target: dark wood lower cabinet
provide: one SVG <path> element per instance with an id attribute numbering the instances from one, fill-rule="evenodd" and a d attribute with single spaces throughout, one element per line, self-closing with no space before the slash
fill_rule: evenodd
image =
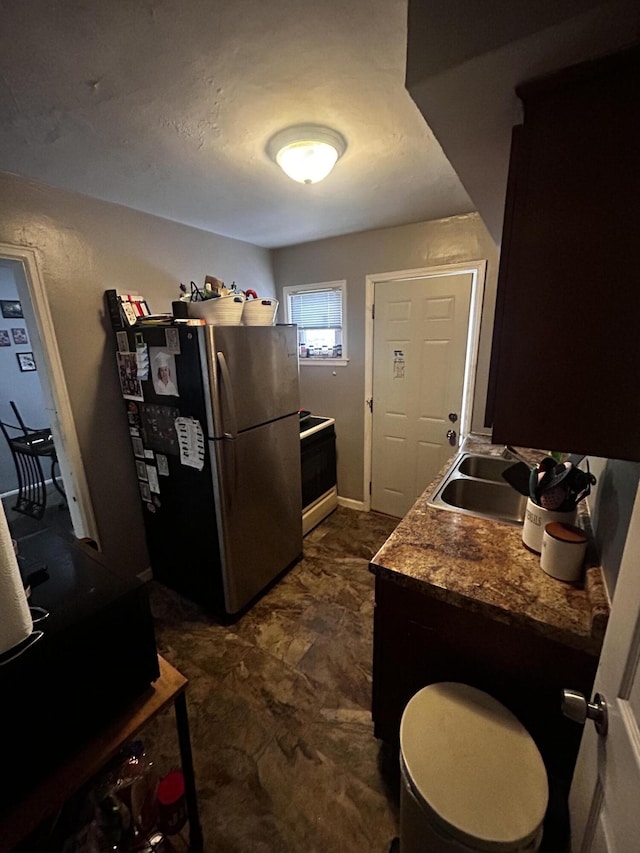
<path id="1" fill-rule="evenodd" d="M 540 634 L 496 621 L 482 614 L 443 602 L 377 575 L 375 601 L 372 710 L 375 736 L 389 743 L 397 744 L 402 713 L 409 699 L 422 687 L 440 681 L 460 681 L 484 690 L 499 700 L 518 717 L 537 743 L 550 776 L 568 784 L 572 775 L 583 729 L 561 714 L 561 689 L 568 686 L 590 696 L 598 660 L 596 656 L 558 643 Z"/>

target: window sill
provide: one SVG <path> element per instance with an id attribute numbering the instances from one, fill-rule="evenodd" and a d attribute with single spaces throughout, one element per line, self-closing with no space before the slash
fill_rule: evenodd
<path id="1" fill-rule="evenodd" d="M 349 359 L 324 358 L 299 358 L 299 364 L 302 366 L 323 366 L 328 367 L 343 366 L 347 366 L 349 362 Z"/>

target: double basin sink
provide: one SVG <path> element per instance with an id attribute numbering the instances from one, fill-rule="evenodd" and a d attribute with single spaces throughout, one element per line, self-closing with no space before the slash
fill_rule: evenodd
<path id="1" fill-rule="evenodd" d="M 432 507 L 518 525 L 524 522 L 527 499 L 517 491 L 503 479 L 502 472 L 515 464 L 518 460 L 463 452 L 457 455 L 445 476 L 426 503 Z"/>

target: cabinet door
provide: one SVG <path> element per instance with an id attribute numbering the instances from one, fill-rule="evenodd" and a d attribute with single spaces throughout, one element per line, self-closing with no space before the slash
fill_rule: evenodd
<path id="1" fill-rule="evenodd" d="M 495 442 L 626 459 L 640 459 L 640 400 L 636 390 L 640 367 L 637 325 L 640 318 L 640 289 L 638 285 L 636 221 L 640 200 L 640 104 L 637 87 L 640 70 L 640 48 L 604 60 L 584 64 L 545 81 L 524 86 L 517 91 L 525 103 L 525 121 L 514 148 L 499 283 L 488 415 Z"/>
<path id="2" fill-rule="evenodd" d="M 493 332 L 492 346 L 485 414 L 485 426 L 493 426 L 496 414 L 496 400 L 500 359 L 510 357 L 503 345 L 503 325 L 508 321 L 504 319 L 507 288 L 505 283 L 512 278 L 508 269 L 512 251 L 516 242 L 512 233 L 515 221 L 519 221 L 514 212 L 517 201 L 521 203 L 525 195 L 524 188 L 524 176 L 526 159 L 521 150 L 523 144 L 523 127 L 520 125 L 513 127 L 504 217 L 497 292 Z"/>
<path id="3" fill-rule="evenodd" d="M 597 665 L 597 657 L 559 643 L 548 637 L 520 627 L 496 621 L 478 612 L 455 606 L 377 576 L 375 596 L 372 712 L 375 736 L 391 743 L 397 743 L 402 714 L 409 699 L 425 685 L 443 681 L 458 681 L 488 692 L 510 709 L 527 728 L 538 745 L 547 766 L 557 776 L 570 780 L 583 731 L 559 712 L 559 697 L 568 680 L 590 695 Z"/>

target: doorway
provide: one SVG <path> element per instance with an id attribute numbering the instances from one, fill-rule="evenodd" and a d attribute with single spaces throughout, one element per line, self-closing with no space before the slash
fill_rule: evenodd
<path id="1" fill-rule="evenodd" d="M 89 538 L 99 544 L 97 530 L 61 362 L 45 287 L 35 251 L 27 247 L 0 244 L 0 260 L 5 268 L 11 269 L 17 292 L 18 311 L 23 315 L 16 327 L 23 326 L 31 359 L 22 359 L 23 363 L 36 370 L 28 370 L 29 375 L 37 373 L 39 395 L 32 387 L 31 401 L 23 416 L 28 426 L 46 426 L 51 430 L 58 460 L 60 476 L 64 487 L 73 533 L 78 538 Z M 42 424 L 32 424 L 24 415 L 37 414 L 38 406 L 46 422 Z M 3 409 L 9 409 L 9 399 L 3 401 Z M 27 346 L 20 346 L 16 348 L 24 354 Z"/>
<path id="2" fill-rule="evenodd" d="M 402 518 L 470 431 L 486 261 L 367 276 L 365 452 L 365 508 Z"/>

